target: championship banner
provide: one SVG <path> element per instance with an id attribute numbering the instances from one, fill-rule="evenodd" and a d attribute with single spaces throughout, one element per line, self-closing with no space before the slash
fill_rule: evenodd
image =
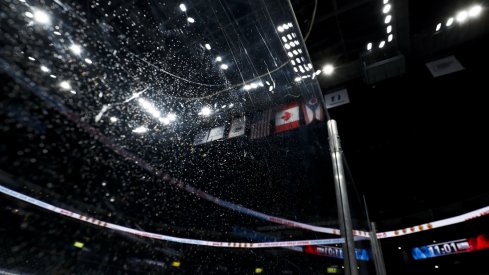
<path id="1" fill-rule="evenodd" d="M 208 137 L 209 133 L 209 131 L 204 131 L 199 133 L 195 136 L 193 145 L 199 145 L 207 142 Z"/>
<path id="2" fill-rule="evenodd" d="M 228 136 L 228 138 L 232 138 L 244 135 L 245 134 L 246 122 L 246 118 L 244 117 L 240 117 L 242 118 L 237 118 L 233 120 L 231 126 Z"/>
<path id="3" fill-rule="evenodd" d="M 208 142 L 221 139 L 224 137 L 225 126 L 219 126 L 221 127 L 216 127 L 210 130 L 207 140 L 207 142 Z"/>

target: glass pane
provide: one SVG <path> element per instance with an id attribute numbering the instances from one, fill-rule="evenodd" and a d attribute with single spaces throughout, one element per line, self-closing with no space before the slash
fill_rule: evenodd
<path id="1" fill-rule="evenodd" d="M 0 271 L 16 273 L 109 273 L 242 274 L 247 273 L 290 274 L 316 274 L 342 270 L 343 261 L 334 186 L 322 94 L 289 2 L 280 0 L 260 1 L 26 1 L 8 0 L 1 2 L 0 25 L 1 131 L 0 161 L 1 193 L 2 233 Z M 367 230 L 363 219 L 357 226 L 359 230 Z M 363 211 L 362 205 L 354 205 L 355 213 Z M 362 274 L 373 274 L 362 266 Z"/>

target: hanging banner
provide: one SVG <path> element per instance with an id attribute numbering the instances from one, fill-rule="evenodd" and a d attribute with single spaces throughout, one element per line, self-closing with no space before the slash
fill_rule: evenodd
<path id="1" fill-rule="evenodd" d="M 331 93 L 329 93 L 324 96 L 326 105 L 327 110 L 328 109 L 342 105 L 346 104 L 350 102 L 347 90 L 346 89 L 342 89 Z"/>

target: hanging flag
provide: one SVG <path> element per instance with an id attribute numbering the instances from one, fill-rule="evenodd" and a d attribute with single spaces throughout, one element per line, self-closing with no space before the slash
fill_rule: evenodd
<path id="1" fill-rule="evenodd" d="M 437 77 L 452 73 L 459 71 L 464 70 L 464 68 L 462 64 L 453 56 L 449 56 L 445 58 L 444 58 L 434 61 L 426 63 L 426 65 L 430 71 L 433 77 Z"/>
<path id="2" fill-rule="evenodd" d="M 246 119 L 244 116 L 240 118 L 235 118 L 232 122 L 230 130 L 228 136 L 228 138 L 232 138 L 240 136 L 245 134 Z"/>
<path id="3" fill-rule="evenodd" d="M 269 135 L 270 133 L 270 121 L 272 117 L 272 110 L 270 109 L 268 110 L 259 112 L 255 114 L 253 118 L 253 122 L 251 126 L 251 139 L 255 139 L 265 137 Z"/>
<path id="4" fill-rule="evenodd" d="M 224 137 L 225 126 L 219 126 L 221 127 L 216 127 L 210 130 L 207 140 L 207 142 L 208 142 L 221 139 Z"/>
<path id="5" fill-rule="evenodd" d="M 207 142 L 209 131 L 206 130 L 206 131 L 201 132 L 196 135 L 194 141 L 193 145 L 199 145 Z"/>
<path id="6" fill-rule="evenodd" d="M 322 121 L 324 118 L 324 114 L 323 109 L 316 98 L 312 98 L 312 99 L 306 101 L 302 106 L 304 116 L 306 125 L 310 124 L 311 123 L 315 120 L 317 120 Z"/>
<path id="7" fill-rule="evenodd" d="M 299 106 L 296 102 L 286 105 L 282 106 L 279 110 L 275 115 L 275 132 L 278 133 L 290 130 L 296 128 L 300 126 L 299 113 Z"/>

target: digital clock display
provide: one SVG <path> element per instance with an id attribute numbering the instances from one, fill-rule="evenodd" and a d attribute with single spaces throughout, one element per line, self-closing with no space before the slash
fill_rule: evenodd
<path id="1" fill-rule="evenodd" d="M 481 234 L 477 236 L 465 239 L 461 239 L 457 240 L 440 243 L 417 247 L 411 249 L 411 254 L 414 260 L 417 260 L 430 258 L 453 254 L 462 253 L 485 249 L 489 249 L 489 236 L 485 234 Z"/>
<path id="2" fill-rule="evenodd" d="M 411 251 L 414 260 L 436 257 L 464 252 L 467 252 L 471 250 L 471 247 L 467 239 L 461 239 L 459 240 L 451 241 L 447 242 L 413 248 Z"/>

